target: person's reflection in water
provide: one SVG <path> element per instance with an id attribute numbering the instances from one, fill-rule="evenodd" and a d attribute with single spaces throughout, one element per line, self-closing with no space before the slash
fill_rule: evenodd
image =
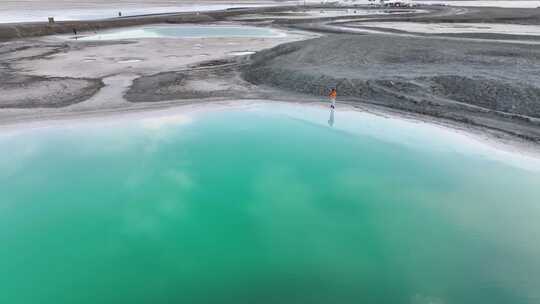
<path id="1" fill-rule="evenodd" d="M 329 99 L 331 104 L 330 105 L 331 110 L 330 115 L 328 122 L 331 127 L 333 127 L 334 123 L 334 118 L 335 104 L 337 96 L 337 90 L 335 87 L 331 89 L 331 91 L 328 96 Z"/>

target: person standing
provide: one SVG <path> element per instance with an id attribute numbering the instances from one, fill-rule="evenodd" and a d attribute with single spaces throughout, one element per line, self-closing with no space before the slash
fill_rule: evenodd
<path id="1" fill-rule="evenodd" d="M 328 96 L 331 102 L 331 108 L 334 109 L 335 109 L 335 103 L 337 96 L 337 92 L 336 88 L 332 88 L 332 89 Z"/>

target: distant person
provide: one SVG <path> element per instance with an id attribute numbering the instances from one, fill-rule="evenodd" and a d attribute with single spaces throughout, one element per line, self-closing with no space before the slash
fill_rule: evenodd
<path id="1" fill-rule="evenodd" d="M 118 13 L 119 18 L 120 17 L 122 16 L 122 12 L 120 10 Z"/>
<path id="2" fill-rule="evenodd" d="M 331 108 L 334 109 L 335 109 L 335 103 L 337 96 L 337 92 L 336 88 L 332 88 L 332 89 L 328 96 L 331 102 Z"/>
<path id="3" fill-rule="evenodd" d="M 73 34 L 75 35 L 75 39 L 77 39 L 77 32 L 76 28 L 73 28 Z"/>

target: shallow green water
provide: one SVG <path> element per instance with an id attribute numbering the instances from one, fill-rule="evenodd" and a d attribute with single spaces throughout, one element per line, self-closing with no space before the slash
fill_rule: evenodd
<path id="1" fill-rule="evenodd" d="M 102 33 L 85 37 L 79 38 L 81 40 L 111 40 L 128 39 L 151 38 L 214 38 L 225 37 L 229 38 L 256 37 L 265 38 L 282 37 L 286 34 L 274 29 L 259 27 L 248 26 L 218 25 L 162 25 L 164 26 L 141 27 L 137 27 L 107 31 Z"/>
<path id="2" fill-rule="evenodd" d="M 540 174 L 527 159 L 507 155 L 492 157 L 499 153 L 449 131 L 424 124 L 338 110 L 333 128 L 327 125 L 328 113 L 326 108 L 281 105 L 277 107 L 262 105 L 143 119 L 130 118 L 118 123 L 103 121 L 78 125 L 67 123 L 51 128 L 0 133 L 0 303 L 433 303 L 538 303 L 540 299 Z"/>

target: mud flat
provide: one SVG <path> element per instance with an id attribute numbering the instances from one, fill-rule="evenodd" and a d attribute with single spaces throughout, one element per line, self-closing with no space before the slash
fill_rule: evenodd
<path id="1" fill-rule="evenodd" d="M 120 111 L 130 111 L 171 106 L 178 103 L 201 102 L 212 99 L 241 98 L 256 98 L 270 96 L 280 96 L 278 89 L 260 89 L 241 78 L 239 67 L 249 62 L 249 56 L 255 52 L 289 42 L 318 37 L 318 34 L 280 29 L 272 29 L 277 35 L 269 37 L 255 33 L 241 37 L 190 37 L 129 38 L 106 41 L 88 41 L 76 40 L 68 35 L 13 40 L 0 44 L 0 124 L 9 124 L 15 122 L 71 116 L 97 115 Z M 211 23 L 202 27 L 230 28 L 230 23 Z M 249 34 L 253 28 L 237 24 L 239 32 L 244 27 Z M 94 32 L 82 32 L 81 35 L 92 35 Z"/>
<path id="2" fill-rule="evenodd" d="M 191 100 L 220 97 L 241 98 L 251 97 L 255 86 L 242 79 L 238 70 L 238 65 L 242 64 L 242 60 L 228 59 L 230 60 L 213 60 L 194 65 L 191 69 L 184 71 L 166 72 L 140 77 L 134 80 L 133 84 L 126 92 L 124 97 L 130 102 L 141 103 L 157 102 L 175 100 Z"/>
<path id="3" fill-rule="evenodd" d="M 51 78 L 24 76 L 19 76 L 2 82 L 0 85 L 0 108 L 61 107 L 77 103 L 87 99 L 99 91 L 103 84 L 100 80 L 92 79 L 60 78 Z"/>
<path id="4" fill-rule="evenodd" d="M 24 58 L 30 60 L 44 58 L 57 52 L 61 52 L 65 49 L 64 45 L 48 45 L 37 44 L 30 42 L 16 42 L 12 43 L 0 45 L 0 108 L 59 108 L 81 102 L 89 98 L 98 92 L 104 85 L 101 79 L 85 77 L 78 78 L 72 77 L 48 77 L 41 75 L 33 75 L 16 72 L 10 65 L 10 62 L 15 61 L 20 58 Z"/>

